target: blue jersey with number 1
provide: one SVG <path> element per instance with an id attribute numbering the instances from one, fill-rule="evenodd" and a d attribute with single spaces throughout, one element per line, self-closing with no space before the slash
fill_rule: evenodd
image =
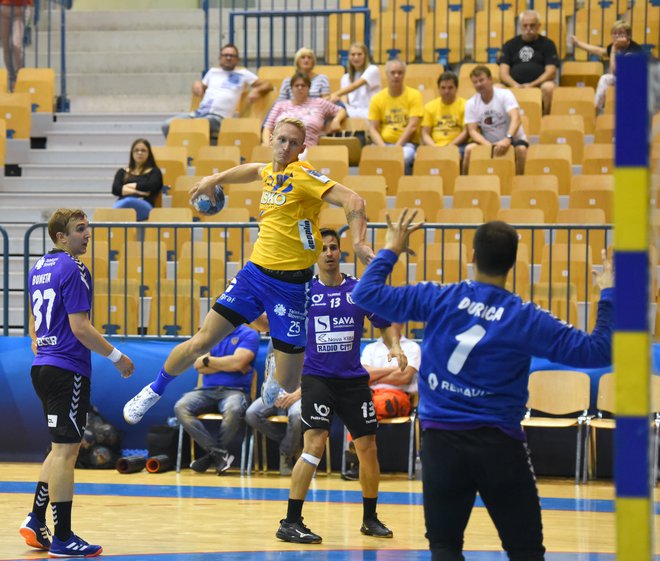
<path id="1" fill-rule="evenodd" d="M 404 287 L 385 286 L 384 282 L 397 260 L 396 255 L 388 250 L 381 250 L 365 272 L 353 293 L 354 302 L 396 323 L 410 320 L 427 322 L 422 345 L 422 358 L 419 372 L 420 420 L 431 426 L 455 427 L 495 426 L 513 434 L 518 431 L 525 412 L 529 369 L 532 356 L 542 357 L 574 367 L 592 368 L 608 366 L 611 362 L 612 303 L 613 289 L 604 289 L 601 294 L 597 323 L 593 332 L 588 334 L 561 321 L 532 303 L 523 301 L 517 295 L 494 285 L 471 281 L 443 286 L 427 283 Z"/>
<path id="2" fill-rule="evenodd" d="M 92 301 L 92 279 L 89 271 L 83 263 L 67 253 L 60 250 L 54 250 L 39 259 L 29 273 L 28 284 L 31 307 L 35 322 L 37 354 L 32 364 L 56 366 L 89 377 L 91 376 L 91 352 L 74 336 L 69 323 L 69 314 L 84 312 L 89 313 Z"/>

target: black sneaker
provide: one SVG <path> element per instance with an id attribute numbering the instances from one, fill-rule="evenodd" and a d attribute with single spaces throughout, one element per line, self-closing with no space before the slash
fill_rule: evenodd
<path id="1" fill-rule="evenodd" d="M 209 453 L 191 462 L 190 467 L 194 472 L 203 473 L 207 471 L 211 465 L 213 461 L 213 456 Z"/>
<path id="2" fill-rule="evenodd" d="M 388 528 L 375 516 L 373 519 L 364 520 L 360 529 L 361 533 L 369 536 L 383 538 L 393 538 L 393 532 Z"/>
<path id="3" fill-rule="evenodd" d="M 297 521 L 291 524 L 285 520 L 280 520 L 280 526 L 276 533 L 276 537 L 281 540 L 288 542 L 306 544 L 314 544 L 321 543 L 322 539 L 319 535 L 314 534 L 311 530 L 304 525 L 301 518 Z"/>
<path id="4" fill-rule="evenodd" d="M 220 475 L 231 467 L 234 459 L 233 455 L 226 451 L 221 451 L 219 452 L 213 452 L 212 456 L 215 462 L 216 471 L 218 475 Z"/>

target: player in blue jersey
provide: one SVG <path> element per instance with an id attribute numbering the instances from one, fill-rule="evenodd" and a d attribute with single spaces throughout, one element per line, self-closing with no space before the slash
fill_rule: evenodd
<path id="1" fill-rule="evenodd" d="M 490 222 L 478 227 L 474 239 L 475 280 L 442 286 L 432 283 L 396 288 L 384 284 L 399 256 L 407 246 L 409 235 L 421 225 L 411 223 L 415 215 L 404 212 L 396 224 L 389 221 L 385 247 L 368 267 L 352 296 L 356 303 L 392 321 L 401 322 L 410 320 L 427 322 L 422 347 L 422 360 L 419 373 L 419 416 L 423 432 L 421 447 L 426 528 L 433 561 L 461 561 L 465 529 L 478 491 L 495 525 L 511 561 L 538 561 L 544 558 L 540 502 L 521 424 L 525 411 L 531 356 L 543 357 L 575 367 L 604 367 L 611 364 L 613 278 L 610 264 L 603 254 L 603 271 L 597 278 L 601 293 L 596 327 L 591 334 L 580 331 L 505 289 L 506 278 L 516 259 L 518 236 L 514 228 L 502 222 Z"/>
<path id="2" fill-rule="evenodd" d="M 394 535 L 377 517 L 376 510 L 380 473 L 376 445 L 377 420 L 369 385 L 369 375 L 360 362 L 360 344 L 365 317 L 369 318 L 373 325 L 380 328 L 391 355 L 396 357 L 405 369 L 406 359 L 398 343 L 398 334 L 389 328 L 389 323 L 355 305 L 350 295 L 358 280 L 339 271 L 340 245 L 338 233 L 330 229 L 321 229 L 322 251 L 317 261 L 319 273 L 312 281 L 308 313 L 307 344 L 303 367 L 301 420 L 303 424 L 304 438 L 303 452 L 293 469 L 287 514 L 276 533 L 276 537 L 284 541 L 309 544 L 322 542 L 322 538 L 304 525 L 301 516 L 303 504 L 312 478 L 323 453 L 334 413 L 340 417 L 352 434 L 360 463 L 360 480 L 363 496 L 363 523 L 360 530 L 365 535 L 390 539 Z"/>
<path id="3" fill-rule="evenodd" d="M 90 402 L 91 351 L 109 358 L 124 378 L 130 376 L 135 368 L 132 361 L 104 339 L 91 323 L 89 317 L 92 300 L 92 280 L 90 272 L 78 257 L 86 252 L 91 233 L 85 213 L 81 210 L 58 209 L 48 221 L 48 232 L 56 248 L 39 259 L 28 275 L 28 288 L 34 324 L 31 329 L 37 353 L 31 371 L 32 383 L 41 402 L 52 442 L 52 448 L 41 468 L 32 510 L 23 523 L 19 531 L 31 547 L 48 550 L 51 557 L 94 557 L 102 552 L 102 546 L 89 544 L 71 532 L 71 515 L 73 495 L 74 468 L 83 434 Z M 52 505 L 55 526 L 52 543 L 45 519 L 49 499 Z"/>

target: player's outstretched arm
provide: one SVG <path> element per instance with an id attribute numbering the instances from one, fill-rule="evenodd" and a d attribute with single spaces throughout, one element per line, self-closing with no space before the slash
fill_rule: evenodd
<path id="1" fill-rule="evenodd" d="M 391 326 L 381 330 L 381 333 L 383 340 L 389 351 L 388 356 L 388 360 L 397 359 L 400 371 L 405 370 L 408 364 L 407 357 L 400 346 L 400 333 L 391 327 Z"/>
<path id="2" fill-rule="evenodd" d="M 386 214 L 386 221 L 388 226 L 386 236 L 385 244 L 384 248 L 392 251 L 398 256 L 403 252 L 408 250 L 409 238 L 410 234 L 423 226 L 423 222 L 414 224 L 413 222 L 417 214 L 417 210 L 410 211 L 407 207 L 401 214 L 398 221 L 393 223 L 390 218 L 389 214 Z"/>
<path id="3" fill-rule="evenodd" d="M 366 230 L 367 226 L 366 209 L 365 201 L 356 193 L 347 187 L 337 182 L 333 187 L 328 190 L 322 197 L 325 202 L 343 207 L 346 214 L 347 222 L 350 229 L 353 248 L 356 255 L 365 266 L 370 263 L 374 256 L 373 250 L 366 242 Z"/>
<path id="4" fill-rule="evenodd" d="M 134 365 L 130 358 L 122 353 L 108 342 L 103 337 L 92 325 L 86 312 L 73 313 L 68 315 L 69 323 L 74 336 L 87 348 L 92 351 L 111 360 L 124 378 L 132 375 L 134 370 Z"/>
<path id="5" fill-rule="evenodd" d="M 214 189 L 217 184 L 232 184 L 249 183 L 261 179 L 261 170 L 267 164 L 261 163 L 250 163 L 240 165 L 212 175 L 203 177 L 201 180 L 194 184 L 189 191 L 190 199 L 195 199 L 198 195 L 203 194 L 207 195 L 214 206 L 216 203 Z"/>

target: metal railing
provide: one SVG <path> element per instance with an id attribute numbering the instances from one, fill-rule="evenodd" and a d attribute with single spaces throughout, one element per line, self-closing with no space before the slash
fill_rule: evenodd
<path id="1" fill-rule="evenodd" d="M 0 235 L 2 238 L 2 268 L 3 272 L 2 277 L 2 304 L 3 308 L 2 319 L 2 334 L 7 337 L 9 333 L 9 239 L 7 231 L 0 225 Z"/>

